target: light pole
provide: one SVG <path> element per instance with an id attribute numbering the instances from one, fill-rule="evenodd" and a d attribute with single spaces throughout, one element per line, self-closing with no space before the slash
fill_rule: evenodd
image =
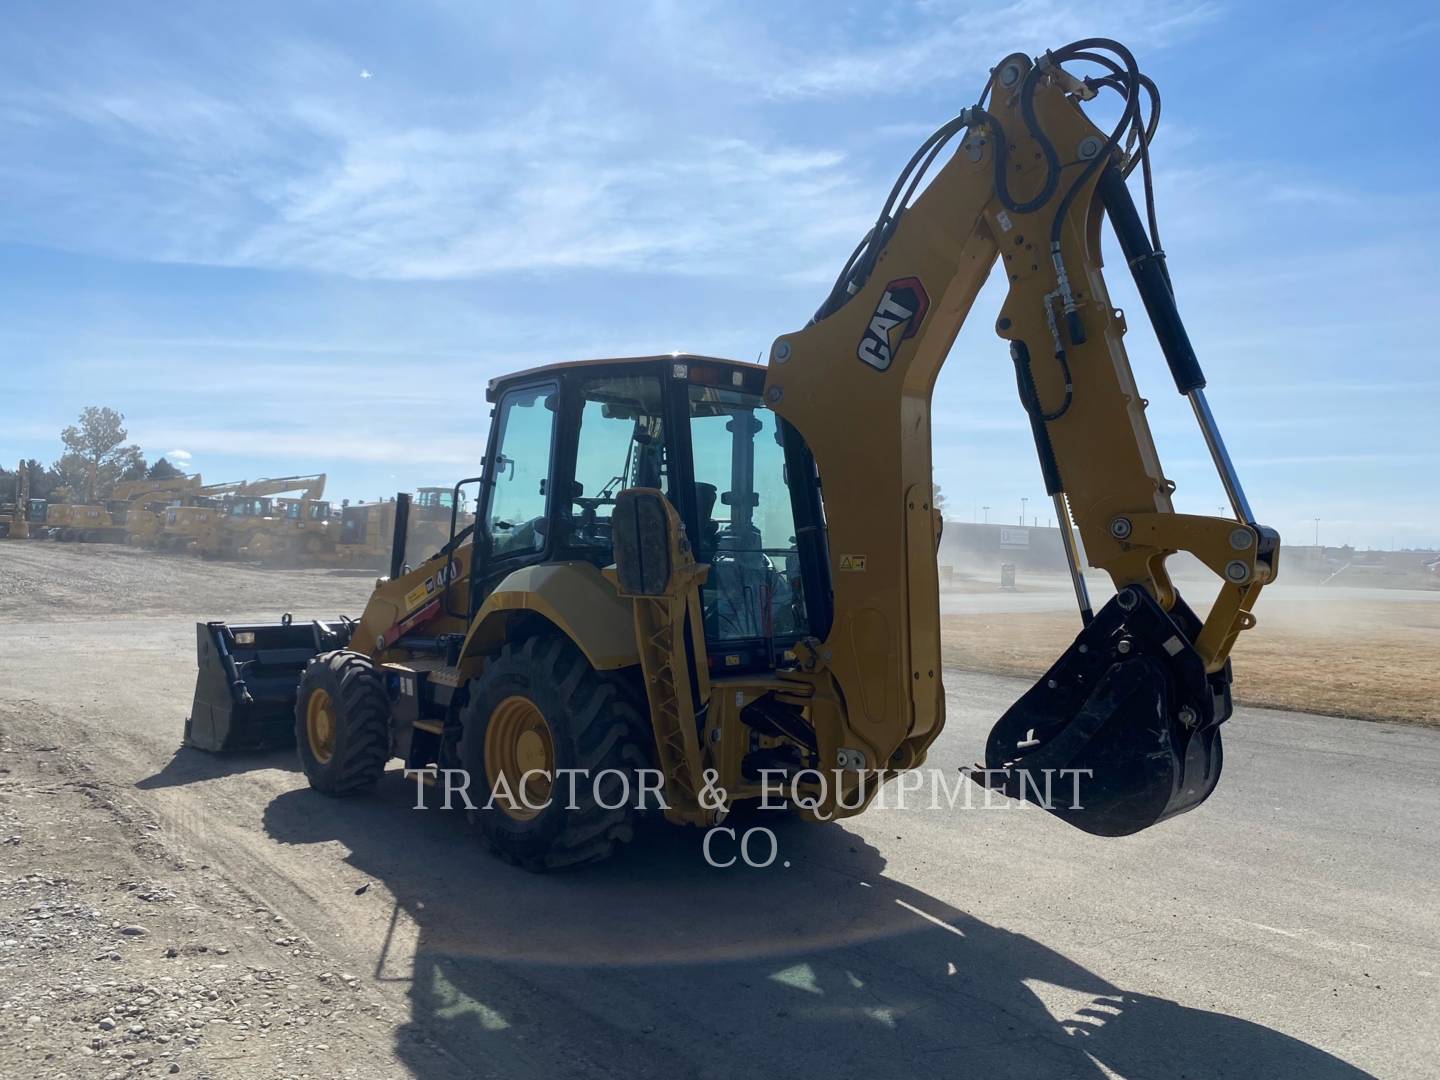
<path id="1" fill-rule="evenodd" d="M 1318 551 L 1320 548 L 1319 534 L 1320 518 L 1317 517 L 1313 519 L 1315 526 L 1315 547 Z"/>
<path id="2" fill-rule="evenodd" d="M 1028 497 L 1022 497 L 1021 501 L 1022 503 L 1022 512 L 1019 523 L 1023 528 L 1025 519 L 1026 505 L 1028 502 Z"/>
<path id="3" fill-rule="evenodd" d="M 987 505 L 983 505 L 982 510 L 984 513 L 984 523 L 988 524 L 988 510 L 991 508 Z"/>

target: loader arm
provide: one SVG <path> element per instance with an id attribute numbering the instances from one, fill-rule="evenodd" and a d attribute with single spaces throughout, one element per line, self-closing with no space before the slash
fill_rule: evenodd
<path id="1" fill-rule="evenodd" d="M 936 544 L 941 517 L 932 504 L 931 397 L 936 379 L 981 287 L 999 262 L 1010 286 L 994 327 L 1007 342 L 1068 557 L 1084 630 L 1065 657 L 1002 719 L 987 751 L 991 784 L 1015 794 L 1041 770 L 1104 763 L 1130 785 L 1112 792 L 1100 778 L 1099 813 L 1073 823 L 1097 832 L 1129 832 L 1193 805 L 1210 793 L 1219 770 L 1218 725 L 1230 714 L 1228 654 L 1261 589 L 1275 575 L 1279 537 L 1255 522 L 1204 397 L 1205 381 L 1180 321 L 1162 259 L 1128 195 L 1125 172 L 1143 164 L 1148 198 L 1148 140 L 1155 126 L 1141 122 L 1142 89 L 1154 91 L 1122 46 L 1093 38 L 1034 60 L 1012 54 L 992 72 L 986 105 L 965 110 L 911 159 L 924 169 L 948 143 L 957 150 L 907 208 L 920 177 L 906 170 L 889 205 L 809 327 L 776 339 L 771 351 L 765 399 L 792 427 L 790 469 L 808 453 L 824 486 L 822 519 L 812 520 L 806 594 L 823 613 L 809 666 L 827 672 L 847 710 L 844 737 L 858 742 L 870 767 L 916 765 L 943 723 Z M 1126 318 L 1109 300 L 1101 270 L 1100 233 L 1107 215 L 1115 227 L 1179 391 L 1189 397 L 1233 506 L 1234 518 L 1176 514 L 1124 345 Z M 1188 551 L 1219 576 L 1219 594 L 1202 624 L 1179 597 L 1164 564 L 1176 551 Z M 1074 523 L 1090 564 L 1110 574 L 1118 595 L 1098 614 L 1092 610 L 1072 538 Z M 1099 92 L 1118 92 L 1125 104 L 1121 125 L 1102 132 L 1079 104 Z M 1171 765 L 1165 777 L 1136 759 L 1164 751 Z M 1085 81 L 1064 66 L 1091 66 L 1100 78 Z"/>

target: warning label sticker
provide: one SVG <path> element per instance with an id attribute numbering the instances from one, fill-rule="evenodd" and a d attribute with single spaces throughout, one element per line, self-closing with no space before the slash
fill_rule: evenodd
<path id="1" fill-rule="evenodd" d="M 434 581 L 433 577 L 405 593 L 404 602 L 406 610 L 414 609 L 425 602 L 434 591 Z"/>
<path id="2" fill-rule="evenodd" d="M 847 571 L 862 572 L 866 570 L 866 563 L 867 557 L 863 555 L 844 554 L 839 557 L 839 571 Z"/>

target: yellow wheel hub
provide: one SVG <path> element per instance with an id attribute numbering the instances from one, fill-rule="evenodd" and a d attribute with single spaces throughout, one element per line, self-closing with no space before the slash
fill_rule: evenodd
<path id="1" fill-rule="evenodd" d="M 515 820 L 528 820 L 537 816 L 550 797 L 555 769 L 553 736 L 544 716 L 532 700 L 519 694 L 500 701 L 491 715 L 485 738 L 485 769 L 491 790 L 497 792 L 496 805 Z"/>
<path id="2" fill-rule="evenodd" d="M 334 705 L 330 694 L 325 689 L 314 689 L 307 702 L 306 713 L 307 738 L 312 755 L 320 764 L 328 764 L 334 752 L 336 725 Z"/>

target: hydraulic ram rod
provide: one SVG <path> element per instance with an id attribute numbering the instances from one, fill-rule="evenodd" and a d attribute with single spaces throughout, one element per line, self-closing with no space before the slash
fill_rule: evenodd
<path id="1" fill-rule="evenodd" d="M 1254 517 L 1205 395 L 1206 380 L 1181 319 L 1164 265 L 1164 253 L 1153 248 L 1119 168 L 1112 163 L 1105 168 L 1098 183 L 1098 194 L 1110 219 L 1179 392 L 1190 402 L 1237 519 L 1253 526 Z"/>

